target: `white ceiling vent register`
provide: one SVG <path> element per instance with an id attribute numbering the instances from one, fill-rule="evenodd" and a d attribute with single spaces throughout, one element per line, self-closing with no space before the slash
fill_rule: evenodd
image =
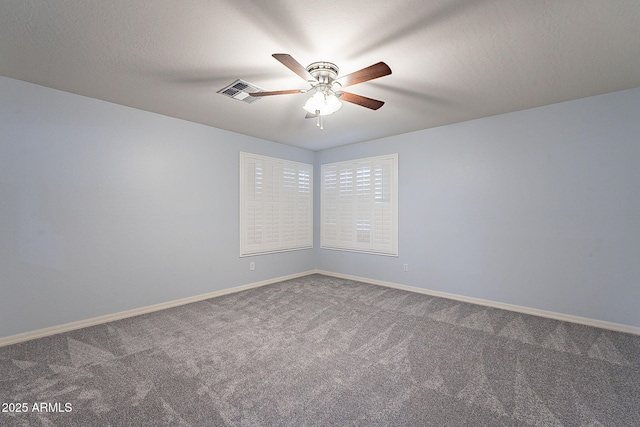
<path id="1" fill-rule="evenodd" d="M 216 92 L 218 93 L 247 103 L 251 103 L 260 99 L 262 97 L 250 96 L 249 97 L 249 93 L 264 92 L 265 90 L 245 81 L 238 79 L 228 86 Z"/>

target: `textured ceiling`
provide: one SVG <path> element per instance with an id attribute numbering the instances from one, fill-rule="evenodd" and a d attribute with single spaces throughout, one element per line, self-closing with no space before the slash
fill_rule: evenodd
<path id="1" fill-rule="evenodd" d="M 393 0 L 348 0 L 305 3 L 298 1 L 176 0 L 3 0 L 0 4 L 0 75 L 266 139 L 316 150 L 640 86 L 640 0 Z M 337 63 L 343 75 L 383 60 L 394 70 L 392 75 L 348 88 L 352 92 L 387 102 L 376 112 L 347 102 L 339 112 L 325 119 L 325 130 L 318 130 L 314 120 L 305 120 L 302 106 L 308 95 L 298 94 L 263 98 L 250 105 L 215 93 L 238 77 L 267 90 L 308 88 L 305 82 L 270 56 L 274 53 L 289 53 L 303 65 L 322 60 Z"/>

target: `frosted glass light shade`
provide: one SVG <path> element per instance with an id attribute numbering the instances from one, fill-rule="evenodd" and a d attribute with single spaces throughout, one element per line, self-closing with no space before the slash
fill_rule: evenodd
<path id="1" fill-rule="evenodd" d="M 342 104 L 334 94 L 332 93 L 326 96 L 321 92 L 316 92 L 313 96 L 309 98 L 303 107 L 304 110 L 311 114 L 316 114 L 321 116 L 328 115 L 332 114 L 341 108 Z"/>

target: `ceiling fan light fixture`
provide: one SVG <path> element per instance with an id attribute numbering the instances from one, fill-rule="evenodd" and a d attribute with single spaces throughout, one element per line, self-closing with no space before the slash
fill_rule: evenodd
<path id="1" fill-rule="evenodd" d="M 323 116 L 332 114 L 340 109 L 342 105 L 342 103 L 332 91 L 328 95 L 322 91 L 317 91 L 313 96 L 308 99 L 303 108 L 308 113 L 316 115 Z"/>
<path id="2" fill-rule="evenodd" d="M 323 116 L 333 114 L 341 108 L 343 101 L 358 105 L 374 110 L 380 109 L 385 102 L 343 91 L 342 88 L 382 77 L 391 74 L 391 70 L 385 62 L 380 62 L 347 75 L 338 78 L 339 68 L 334 64 L 326 61 L 316 62 L 304 67 L 290 55 L 281 53 L 271 55 L 277 60 L 311 85 L 310 89 L 306 90 L 298 89 L 248 93 L 251 97 L 259 97 L 299 93 L 314 93 L 307 101 L 302 108 L 309 114 L 304 118 L 316 117 L 318 127 L 323 128 L 322 121 Z"/>

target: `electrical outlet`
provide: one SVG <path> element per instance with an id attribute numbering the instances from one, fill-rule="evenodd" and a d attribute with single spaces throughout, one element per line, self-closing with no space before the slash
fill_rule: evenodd
<path id="1" fill-rule="evenodd" d="M 253 271 L 255 270 L 255 262 L 250 262 L 249 267 L 250 270 Z"/>
<path id="2" fill-rule="evenodd" d="M 403 271 L 407 272 L 409 271 L 409 267 L 408 264 L 403 264 Z"/>

